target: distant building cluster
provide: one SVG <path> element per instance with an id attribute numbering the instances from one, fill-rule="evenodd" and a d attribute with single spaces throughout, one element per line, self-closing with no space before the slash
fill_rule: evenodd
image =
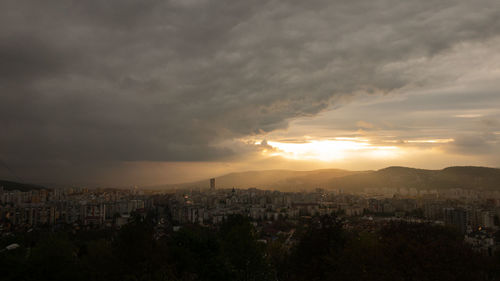
<path id="1" fill-rule="evenodd" d="M 76 224 L 82 226 L 91 225 L 95 226 L 117 224 L 125 224 L 128 218 L 132 212 L 144 212 L 149 207 L 150 201 L 149 199 L 136 190 L 91 190 L 83 188 L 46 189 L 32 190 L 24 192 L 18 190 L 8 191 L 0 187 L 0 221 L 3 222 L 0 226 L 2 231 L 7 231 L 14 228 L 30 228 L 38 226 L 48 226 L 60 224 Z"/>
<path id="2" fill-rule="evenodd" d="M 214 180 L 210 180 L 210 187 L 209 191 L 191 190 L 178 190 L 170 198 L 168 203 L 174 224 L 218 224 L 230 215 L 239 214 L 247 216 L 257 221 L 295 220 L 318 215 L 335 214 L 349 219 L 349 225 L 354 227 L 355 221 L 360 225 L 364 224 L 363 219 L 369 219 L 373 221 L 402 220 L 413 222 L 422 222 L 446 225 L 454 228 L 467 237 L 467 241 L 475 241 L 473 244 L 485 251 L 493 246 L 493 234 L 500 228 L 500 192 L 459 189 L 431 190 L 418 190 L 410 188 L 368 188 L 363 191 L 350 194 L 341 189 L 331 190 L 317 189 L 311 192 L 284 192 L 264 190 L 253 188 L 244 190 L 238 189 L 213 189 Z M 476 241 L 479 237 L 483 237 L 480 243 Z M 354 218 L 363 218 L 358 221 Z"/>
<path id="3" fill-rule="evenodd" d="M 285 192 L 256 189 L 233 189 L 216 188 L 215 179 L 210 179 L 208 188 L 186 189 L 145 194 L 137 188 L 127 190 L 74 188 L 33 190 L 25 192 L 17 191 L 7 191 L 0 187 L 0 232 L 27 229 L 40 226 L 75 225 L 82 227 L 118 227 L 127 223 L 133 213 L 144 215 L 151 210 L 161 218 L 161 236 L 171 228 L 175 230 L 186 224 L 215 225 L 236 214 L 248 216 L 258 225 L 281 220 L 294 222 L 305 220 L 314 216 L 335 214 L 346 219 L 346 227 L 363 229 L 369 231 L 379 224 L 394 220 L 402 220 L 419 223 L 423 222 L 447 225 L 454 228 L 464 235 L 465 239 L 480 251 L 491 251 L 496 243 L 493 238 L 494 234 L 500 227 L 500 192 L 459 189 L 431 190 L 420 190 L 404 188 L 368 188 L 361 192 L 348 193 L 341 189 L 333 189 L 327 190 L 319 188 L 308 192 Z"/>

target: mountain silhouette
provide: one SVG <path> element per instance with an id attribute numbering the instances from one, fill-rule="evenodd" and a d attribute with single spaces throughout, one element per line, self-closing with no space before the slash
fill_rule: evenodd
<path id="1" fill-rule="evenodd" d="M 395 166 L 373 171 L 352 171 L 337 169 L 327 169 L 307 171 L 277 170 L 252 171 L 227 174 L 216 178 L 216 188 L 249 188 L 253 187 L 257 188 L 287 191 L 311 190 L 316 188 L 333 189 L 341 189 L 355 191 L 372 188 L 405 188 L 428 189 L 445 189 L 456 188 L 490 190 L 500 190 L 500 169 L 494 168 L 469 166 L 451 167 L 440 170 L 430 170 Z M 208 180 L 172 185 L 159 186 L 155 187 L 164 189 L 181 188 L 208 188 L 209 184 Z"/>

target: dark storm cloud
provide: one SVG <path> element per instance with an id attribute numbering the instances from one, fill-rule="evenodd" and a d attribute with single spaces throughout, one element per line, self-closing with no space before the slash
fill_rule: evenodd
<path id="1" fill-rule="evenodd" d="M 499 156 L 495 152 L 500 148 L 500 144 L 496 136 L 489 134 L 485 134 L 481 135 L 458 136 L 453 142 L 445 146 L 445 149 L 450 152 L 455 153 L 469 155 L 475 155 L 488 154 L 494 156 L 499 160 Z"/>
<path id="2" fill-rule="evenodd" d="M 3 1 L 0 5 L 0 125 L 3 131 L 0 137 L 0 154 L 10 162 L 23 163 L 42 159 L 68 161 L 187 161 L 219 159 L 232 156 L 236 149 L 222 143 L 229 140 L 287 127 L 290 118 L 313 115 L 355 92 L 387 92 L 413 83 L 428 84 L 434 81 L 426 79 L 415 81 L 411 67 L 404 66 L 407 61 L 440 54 L 461 43 L 486 40 L 500 34 L 500 15 L 497 1 L 336 1 L 210 1 L 206 0 L 150 1 L 17 1 Z"/>

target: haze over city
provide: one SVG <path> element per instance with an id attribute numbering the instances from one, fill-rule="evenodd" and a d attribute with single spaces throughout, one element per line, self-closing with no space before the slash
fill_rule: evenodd
<path id="1" fill-rule="evenodd" d="M 0 2 L 0 159 L 0 178 L 27 182 L 117 185 L 151 185 L 194 181 L 239 171 L 277 169 L 306 170 L 333 168 L 353 170 L 373 170 L 395 165 L 430 169 L 467 165 L 500 167 L 500 20 L 497 1 L 397 1 L 393 0 L 333 1 L 217 1 L 194 0 L 172 1 L 9 1 Z"/>

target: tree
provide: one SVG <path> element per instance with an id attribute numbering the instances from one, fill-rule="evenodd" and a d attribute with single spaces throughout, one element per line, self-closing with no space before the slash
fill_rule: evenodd
<path id="1" fill-rule="evenodd" d="M 265 245 L 257 241 L 255 231 L 248 218 L 240 215 L 235 215 L 228 218 L 220 227 L 219 236 L 221 240 L 221 253 L 225 260 L 225 264 L 230 270 L 232 280 L 270 280 L 273 275 L 269 264 L 265 258 Z"/>
<path id="2" fill-rule="evenodd" d="M 338 266 L 338 262 L 346 241 L 346 234 L 342 228 L 343 222 L 335 216 L 325 215 L 314 219 L 309 227 L 301 238 L 292 256 L 292 269 L 291 278 L 294 280 L 325 280 L 326 276 L 332 271 L 336 271 Z"/>

